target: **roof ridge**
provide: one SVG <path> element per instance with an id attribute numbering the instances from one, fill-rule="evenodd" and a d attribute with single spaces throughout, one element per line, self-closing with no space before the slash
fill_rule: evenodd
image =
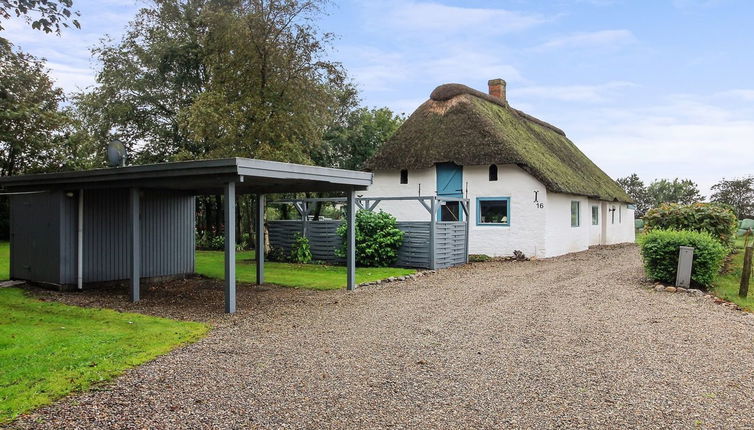
<path id="1" fill-rule="evenodd" d="M 436 101 L 446 101 L 460 95 L 467 94 L 484 100 L 510 110 L 519 117 L 549 129 L 563 136 L 566 136 L 565 132 L 559 128 L 549 123 L 528 114 L 520 110 L 513 108 L 504 100 L 490 95 L 462 84 L 454 83 L 447 83 L 439 86 L 434 89 L 430 95 L 430 99 Z"/>

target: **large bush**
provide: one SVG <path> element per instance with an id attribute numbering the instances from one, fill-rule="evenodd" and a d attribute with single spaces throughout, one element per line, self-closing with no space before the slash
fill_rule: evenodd
<path id="1" fill-rule="evenodd" d="M 710 234 L 706 232 L 689 231 L 661 230 L 657 229 L 647 233 L 639 240 L 646 273 L 653 280 L 674 283 L 676 279 L 679 250 L 679 246 L 689 246 L 694 248 L 694 252 L 691 278 L 693 282 L 705 287 L 710 285 L 720 270 L 728 251 L 727 247 Z"/>
<path id="2" fill-rule="evenodd" d="M 685 205 L 670 203 L 649 210 L 644 217 L 645 231 L 650 231 L 658 229 L 686 230 L 709 233 L 725 245 L 730 245 L 736 232 L 737 219 L 733 211 L 726 207 L 711 203 L 697 203 Z"/>
<path id="3" fill-rule="evenodd" d="M 386 267 L 394 264 L 397 259 L 397 252 L 403 242 L 404 233 L 397 228 L 396 218 L 382 211 L 376 212 L 361 210 L 356 213 L 356 263 L 361 266 L 372 267 Z M 335 251 L 336 255 L 342 258 L 346 258 L 347 232 L 347 224 L 343 223 L 337 228 L 337 233 L 343 240 L 343 246 Z"/>

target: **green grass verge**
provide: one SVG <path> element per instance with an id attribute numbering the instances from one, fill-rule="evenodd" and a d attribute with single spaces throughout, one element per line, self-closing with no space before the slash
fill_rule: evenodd
<path id="1" fill-rule="evenodd" d="M 746 310 L 754 312 L 754 283 L 750 282 L 748 297 L 742 298 L 738 296 L 743 267 L 744 247 L 744 242 L 743 238 L 738 238 L 735 245 L 738 250 L 738 252 L 732 256 L 732 260 L 726 272 L 722 274 L 718 275 L 714 283 L 714 293 L 719 297 L 735 303 Z"/>
<path id="2" fill-rule="evenodd" d="M 127 369 L 148 361 L 185 343 L 196 341 L 207 332 L 208 326 L 201 323 L 176 321 L 167 319 L 100 309 L 83 308 L 51 302 L 43 302 L 26 296 L 22 290 L 14 288 L 0 289 L 0 424 L 9 422 L 20 414 L 49 403 L 72 392 L 88 389 L 93 384 L 113 378 Z"/>
<path id="3" fill-rule="evenodd" d="M 300 264 L 265 262 L 265 281 L 271 283 L 284 286 L 304 288 L 318 290 L 327 290 L 343 288 L 346 286 L 346 268 L 341 266 L 330 266 L 310 264 Z M 196 251 L 196 272 L 211 278 L 224 279 L 224 253 L 220 251 Z M 356 275 L 356 283 L 370 282 L 396 276 L 401 276 L 414 273 L 414 269 L 392 268 L 357 268 Z M 239 282 L 252 283 L 256 281 L 256 267 L 254 261 L 255 255 L 253 251 L 237 252 L 237 262 L 236 275 Z"/>
<path id="4" fill-rule="evenodd" d="M 8 242 L 0 241 L 0 281 L 9 279 L 10 247 Z"/>

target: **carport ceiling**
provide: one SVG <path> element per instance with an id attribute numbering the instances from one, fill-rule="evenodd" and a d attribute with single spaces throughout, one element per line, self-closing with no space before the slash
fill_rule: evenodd
<path id="1" fill-rule="evenodd" d="M 372 182 L 372 173 L 243 158 L 192 161 L 89 170 L 85 171 L 39 174 L 0 178 L 0 188 L 9 192 L 39 191 L 56 189 L 145 188 L 165 189 L 192 192 L 196 194 L 221 194 L 226 183 L 235 181 L 237 193 L 272 193 L 365 190 Z"/>

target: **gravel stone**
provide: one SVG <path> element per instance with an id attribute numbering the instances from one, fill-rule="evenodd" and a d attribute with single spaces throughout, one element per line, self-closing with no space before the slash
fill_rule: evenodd
<path id="1" fill-rule="evenodd" d="M 669 286 L 665 288 L 666 293 L 667 292 L 674 293 L 678 290 L 677 289 L 676 287 Z"/>
<path id="2" fill-rule="evenodd" d="M 680 294 L 657 294 L 642 287 L 646 285 L 636 245 L 598 247 L 562 257 L 524 262 L 490 262 L 442 270 L 407 283 L 382 284 L 361 289 L 320 292 L 272 286 L 239 285 L 237 315 L 222 315 L 222 285 L 215 281 L 193 279 L 147 287 L 139 304 L 128 304 L 125 287 L 63 294 L 31 289 L 39 297 L 87 306 L 101 306 L 170 317 L 210 321 L 215 327 L 206 338 L 132 370 L 97 390 L 75 395 L 18 419 L 11 427 L 22 429 L 153 429 L 320 428 L 336 429 L 499 428 L 753 428 L 754 419 L 749 405 L 754 404 L 754 318 Z"/>

